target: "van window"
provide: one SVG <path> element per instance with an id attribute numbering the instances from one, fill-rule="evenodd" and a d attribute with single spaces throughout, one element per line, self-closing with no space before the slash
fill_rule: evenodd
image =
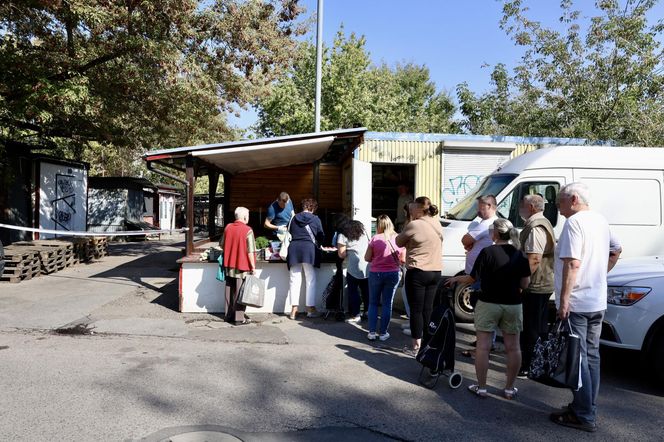
<path id="1" fill-rule="evenodd" d="M 476 187 L 470 192 L 446 213 L 445 217 L 449 219 L 462 220 L 471 221 L 477 217 L 477 207 L 476 200 L 479 196 L 488 195 L 497 195 L 510 183 L 518 176 L 515 174 L 493 174 L 488 176 Z"/>
<path id="2" fill-rule="evenodd" d="M 544 199 L 545 204 L 544 211 L 544 215 L 551 223 L 555 227 L 557 222 L 558 212 L 556 205 L 556 199 L 561 185 L 557 182 L 541 182 L 526 182 L 520 183 L 497 205 L 498 216 L 509 219 L 515 227 L 522 228 L 525 224 L 519 215 L 519 204 L 521 200 L 525 195 L 534 194 L 540 194 Z"/>

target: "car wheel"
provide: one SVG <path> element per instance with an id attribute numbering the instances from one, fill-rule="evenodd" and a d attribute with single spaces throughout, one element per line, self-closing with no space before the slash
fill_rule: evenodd
<path id="1" fill-rule="evenodd" d="M 470 284 L 457 284 L 454 293 L 454 309 L 455 315 L 459 321 L 468 322 L 472 322 L 474 309 L 470 303 L 470 295 L 472 291 Z"/>
<path id="2" fill-rule="evenodd" d="M 662 331 L 654 342 L 649 351 L 651 364 L 651 368 L 655 379 L 660 385 L 664 385 L 664 331 Z"/>

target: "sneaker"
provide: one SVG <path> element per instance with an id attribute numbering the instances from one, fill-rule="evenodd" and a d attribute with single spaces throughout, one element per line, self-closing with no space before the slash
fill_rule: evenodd
<path id="1" fill-rule="evenodd" d="M 523 369 L 519 371 L 517 375 L 517 378 L 522 379 L 527 379 L 529 374 L 528 370 Z"/>
<path id="2" fill-rule="evenodd" d="M 411 331 L 411 329 L 410 328 L 406 328 L 402 330 L 402 333 L 408 336 L 412 336 Z"/>
<path id="3" fill-rule="evenodd" d="M 401 328 L 404 329 L 408 329 L 410 328 L 410 324 L 407 322 L 402 324 L 401 323 Z"/>
<path id="4" fill-rule="evenodd" d="M 367 336 L 367 339 L 371 341 L 375 341 L 377 339 L 378 335 L 374 332 L 369 332 Z"/>
<path id="5" fill-rule="evenodd" d="M 322 313 L 318 311 L 311 311 L 307 313 L 307 318 L 318 318 L 322 316 Z"/>
<path id="6" fill-rule="evenodd" d="M 402 352 L 408 356 L 413 357 L 413 358 L 416 357 L 419 351 L 419 348 L 414 348 L 409 346 L 405 346 L 402 351 Z"/>
<path id="7" fill-rule="evenodd" d="M 362 317 L 358 314 L 357 316 L 352 317 L 345 320 L 346 323 L 356 323 L 360 322 L 361 318 Z"/>
<path id="8" fill-rule="evenodd" d="M 385 333 L 380 335 L 379 337 L 380 341 L 385 341 L 389 339 L 390 338 L 390 334 L 387 332 Z"/>

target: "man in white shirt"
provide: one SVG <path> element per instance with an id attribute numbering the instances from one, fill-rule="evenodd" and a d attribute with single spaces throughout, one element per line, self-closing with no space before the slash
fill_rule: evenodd
<path id="1" fill-rule="evenodd" d="M 497 208 L 497 202 L 494 195 L 485 195 L 477 198 L 477 211 L 478 217 L 469 224 L 468 231 L 461 239 L 462 245 L 466 251 L 465 274 L 470 275 L 475 262 L 482 249 L 493 244 L 492 236 L 489 231 L 489 229 L 497 218 L 496 212 Z M 472 286 L 473 290 L 479 290 L 480 286 L 480 281 L 476 281 Z M 495 330 L 492 339 L 492 349 L 493 351 L 496 337 Z M 469 352 L 462 353 L 468 357 Z M 475 340 L 471 345 L 477 345 Z"/>
<path id="2" fill-rule="evenodd" d="M 598 213 L 590 210 L 590 192 L 584 183 L 570 183 L 561 189 L 558 198 L 559 212 L 567 219 L 555 250 L 554 273 L 554 285 L 559 319 L 569 319 L 572 331 L 581 338 L 581 375 L 582 387 L 573 392 L 573 401 L 563 411 L 552 413 L 549 419 L 558 424 L 590 432 L 596 431 L 596 401 L 599 389 L 600 369 L 599 341 L 601 326 L 607 303 L 607 274 L 616 263 L 621 252 L 621 247 L 611 235 L 608 223 L 604 217 Z"/>

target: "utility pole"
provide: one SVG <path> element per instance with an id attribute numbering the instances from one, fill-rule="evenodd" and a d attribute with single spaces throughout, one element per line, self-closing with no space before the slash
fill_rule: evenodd
<path id="1" fill-rule="evenodd" d="M 322 44 L 323 38 L 322 34 L 323 28 L 323 0 L 318 0 L 317 5 L 317 34 L 316 57 L 317 55 L 316 64 L 316 79 L 315 102 L 315 131 L 316 133 L 320 132 L 320 119 L 321 97 L 322 67 Z"/>

